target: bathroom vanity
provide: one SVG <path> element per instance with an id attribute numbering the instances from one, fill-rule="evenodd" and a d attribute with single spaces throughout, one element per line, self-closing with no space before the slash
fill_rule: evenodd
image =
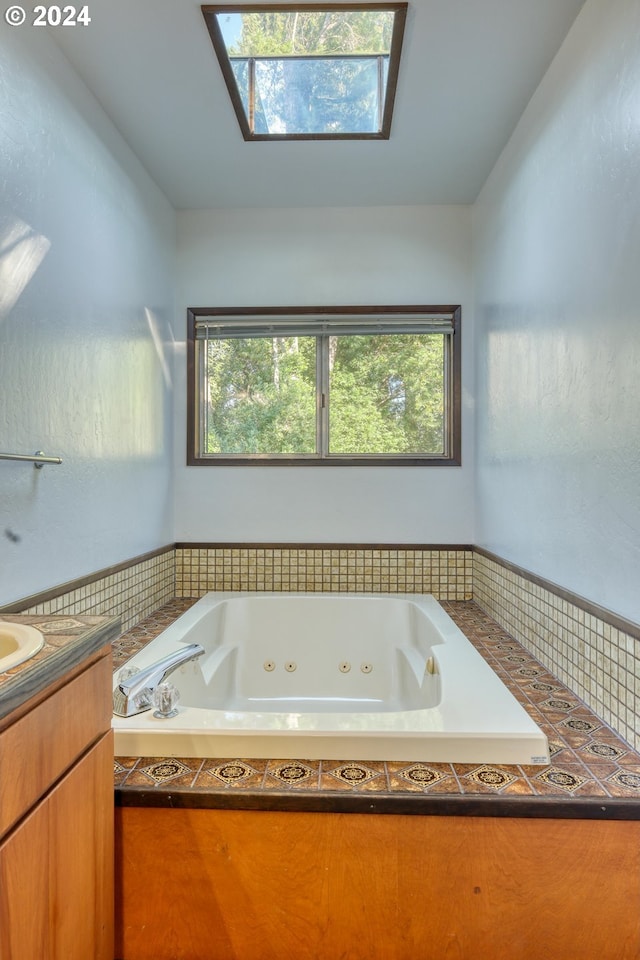
<path id="1" fill-rule="evenodd" d="M 55 960 L 113 960 L 113 759 L 111 722 L 111 642 L 119 631 L 118 620 L 102 617 L 13 616 L 6 618 L 33 626 L 44 634 L 44 646 L 34 657 L 0 675 L 0 960 L 33 960 L 37 957 Z"/>

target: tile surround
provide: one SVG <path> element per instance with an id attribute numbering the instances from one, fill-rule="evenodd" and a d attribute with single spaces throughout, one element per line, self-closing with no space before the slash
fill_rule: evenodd
<path id="1" fill-rule="evenodd" d="M 640 631 L 630 623 L 625 631 L 625 622 L 603 610 L 599 617 L 590 604 L 580 605 L 578 598 L 557 591 L 481 552 L 474 551 L 473 596 L 476 603 L 517 640 L 580 699 L 636 749 L 640 749 Z"/>
<path id="2" fill-rule="evenodd" d="M 125 632 L 112 644 L 114 670 L 121 666 L 168 626 L 182 613 L 189 609 L 197 598 L 179 598 L 168 602 L 150 616 Z"/>
<path id="3" fill-rule="evenodd" d="M 163 805 L 165 796 L 171 805 L 259 805 L 272 802 L 313 803 L 359 802 L 392 811 L 397 801 L 448 800 L 456 804 L 493 799 L 505 804 L 509 815 L 547 815 L 530 804 L 574 802 L 580 815 L 586 803 L 598 811 L 610 811 L 616 801 L 631 801 L 640 817 L 640 756 L 532 655 L 473 602 L 444 602 L 446 610 L 545 732 L 550 740 L 551 762 L 548 766 L 521 766 L 387 761 L 265 760 L 250 758 L 115 758 L 114 775 L 119 803 Z M 179 598 L 116 641 L 114 652 L 118 665 L 141 648 L 198 599 Z"/>
<path id="4" fill-rule="evenodd" d="M 636 749 L 640 748 L 640 627 L 625 622 L 492 556 L 471 546 L 435 545 L 176 544 L 0 609 L 0 617 L 12 611 L 37 615 L 103 615 L 120 617 L 125 633 L 119 649 L 127 649 L 126 632 L 172 600 L 198 597 L 211 590 L 328 591 L 432 593 L 440 601 L 463 601 L 472 599 L 558 679 Z"/>
<path id="5" fill-rule="evenodd" d="M 0 619 L 7 612 L 18 612 L 31 615 L 83 615 L 116 616 L 120 618 L 123 631 L 127 630 L 165 604 L 175 596 L 175 562 L 173 546 L 153 554 L 137 559 L 91 576 L 32 598 L 0 608 Z"/>

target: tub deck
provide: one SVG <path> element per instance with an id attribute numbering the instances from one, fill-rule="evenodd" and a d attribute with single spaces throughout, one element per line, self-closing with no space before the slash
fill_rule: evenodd
<path id="1" fill-rule="evenodd" d="M 640 756 L 472 601 L 450 601 L 442 605 L 550 739 L 551 763 L 543 766 L 372 761 L 325 761 L 301 757 L 294 760 L 242 758 L 134 757 L 118 756 L 115 761 L 116 803 L 121 806 L 168 806 L 370 812 L 464 815 L 640 819 Z M 196 602 L 195 598 L 174 600 L 114 643 L 114 665 L 121 665 Z"/>

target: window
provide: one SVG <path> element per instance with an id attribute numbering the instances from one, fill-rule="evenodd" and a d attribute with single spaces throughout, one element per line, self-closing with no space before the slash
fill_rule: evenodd
<path id="1" fill-rule="evenodd" d="M 456 465 L 460 463 L 460 310 L 459 306 L 280 308 L 196 308 L 188 310 L 188 463 L 194 465 L 254 464 L 295 465 Z"/>
<path id="2" fill-rule="evenodd" d="M 202 6 L 202 12 L 245 140 L 322 139 L 389 139 L 407 3 L 316 3 L 312 4 L 218 4 Z"/>

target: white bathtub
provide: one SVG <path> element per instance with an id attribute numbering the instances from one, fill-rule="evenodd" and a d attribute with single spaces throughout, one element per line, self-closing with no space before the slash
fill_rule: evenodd
<path id="1" fill-rule="evenodd" d="M 116 755 L 236 758 L 439 761 L 443 762 L 544 764 L 550 762 L 546 737 L 432 596 L 407 594 L 208 593 L 127 664 L 142 668 L 187 644 L 199 643 L 206 654 L 175 671 L 169 679 L 182 693 L 177 717 L 169 720 L 156 719 L 151 711 L 128 718 L 113 717 Z"/>

